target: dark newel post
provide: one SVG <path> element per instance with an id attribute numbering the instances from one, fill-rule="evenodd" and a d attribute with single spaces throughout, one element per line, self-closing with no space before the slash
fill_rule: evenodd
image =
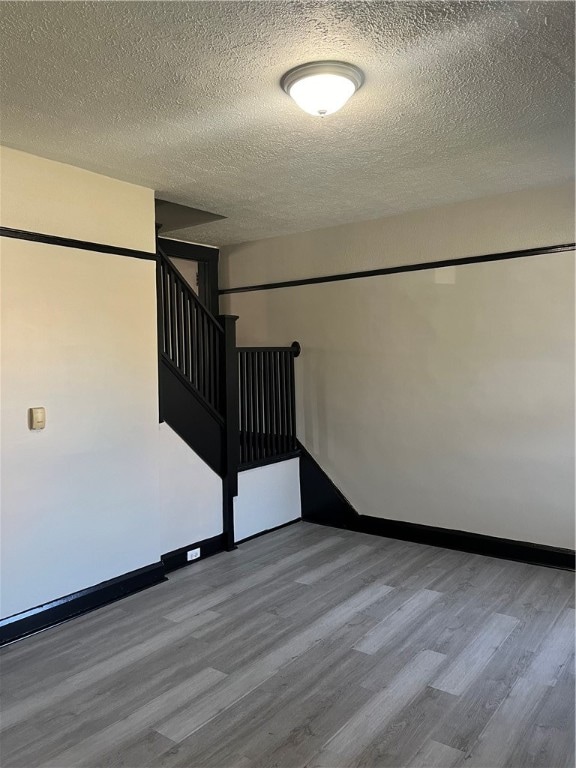
<path id="1" fill-rule="evenodd" d="M 156 300 L 157 322 L 157 355 L 158 359 L 157 374 L 159 417 L 160 424 L 164 421 L 162 410 L 161 375 L 160 376 L 161 356 L 164 344 L 164 334 L 163 313 L 164 311 L 162 293 L 162 276 L 161 257 L 158 247 L 158 233 L 161 225 L 156 224 L 156 236 L 155 240 L 156 254 Z"/>
<path id="2" fill-rule="evenodd" d="M 238 471 L 240 455 L 238 357 L 236 343 L 236 326 L 237 316 L 223 315 L 219 319 L 224 330 L 223 353 L 223 373 L 222 377 L 223 395 L 223 401 L 225 409 L 225 423 L 224 460 L 225 472 L 223 480 L 223 527 L 227 551 L 235 548 L 233 501 L 238 492 Z"/>

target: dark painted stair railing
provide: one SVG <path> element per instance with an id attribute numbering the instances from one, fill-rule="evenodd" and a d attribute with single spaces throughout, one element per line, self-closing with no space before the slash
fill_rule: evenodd
<path id="1" fill-rule="evenodd" d="M 229 549 L 234 548 L 233 499 L 237 492 L 237 480 L 239 460 L 238 381 L 235 329 L 236 317 L 224 316 L 214 317 L 203 304 L 182 275 L 158 247 L 157 266 L 160 420 L 166 422 L 223 480 L 223 545 Z"/>
<path id="2" fill-rule="evenodd" d="M 230 549 L 234 546 L 233 500 L 238 491 L 238 471 L 298 455 L 295 418 L 294 360 L 300 352 L 300 346 L 295 341 L 290 348 L 236 348 L 236 316 L 213 316 L 159 246 L 157 265 L 160 419 L 165 422 L 223 479 L 223 523 L 225 546 Z"/>
<path id="3" fill-rule="evenodd" d="M 223 416 L 223 396 L 221 384 L 221 361 L 224 332 L 222 325 L 206 308 L 178 270 L 166 257 L 160 257 L 159 262 L 158 293 L 161 310 L 161 328 L 160 345 L 161 355 L 172 363 L 178 371 L 216 414 Z"/>
<path id="4" fill-rule="evenodd" d="M 300 345 L 295 341 L 291 347 L 238 347 L 239 379 L 240 464 L 242 470 L 298 455 L 296 432 L 294 360 L 300 353 Z"/>

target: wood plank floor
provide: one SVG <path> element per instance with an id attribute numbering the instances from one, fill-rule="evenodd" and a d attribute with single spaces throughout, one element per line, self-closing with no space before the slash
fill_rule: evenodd
<path id="1" fill-rule="evenodd" d="M 168 582 L 3 649 L 1 656 L 2 702 L 1 768 L 99 766 L 215 768 L 457 767 L 574 768 L 574 581 L 572 573 L 299 523 L 172 574 Z"/>

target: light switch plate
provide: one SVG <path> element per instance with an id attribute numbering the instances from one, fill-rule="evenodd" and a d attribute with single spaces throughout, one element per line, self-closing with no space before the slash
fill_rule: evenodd
<path id="1" fill-rule="evenodd" d="M 45 428 L 46 422 L 46 416 L 44 407 L 33 407 L 28 409 L 28 422 L 30 430 L 41 430 Z"/>

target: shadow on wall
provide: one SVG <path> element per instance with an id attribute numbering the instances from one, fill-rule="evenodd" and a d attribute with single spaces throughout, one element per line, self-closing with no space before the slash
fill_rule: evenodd
<path id="1" fill-rule="evenodd" d="M 330 427 L 328 417 L 326 401 L 327 395 L 324 377 L 321 372 L 326 369 L 328 353 L 317 348 L 307 348 L 304 344 L 301 359 L 300 369 L 297 373 L 297 383 L 298 413 L 302 415 L 297 424 L 298 432 L 302 443 L 320 460 L 327 460 L 326 449 L 330 442 L 325 439 Z"/>

